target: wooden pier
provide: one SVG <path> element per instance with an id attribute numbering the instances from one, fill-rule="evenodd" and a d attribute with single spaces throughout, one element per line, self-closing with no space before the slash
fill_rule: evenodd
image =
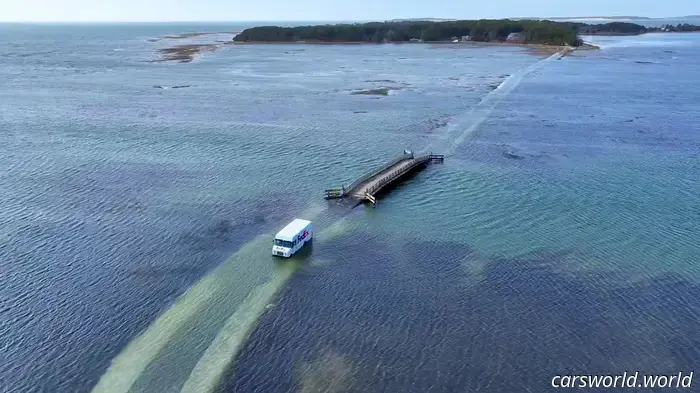
<path id="1" fill-rule="evenodd" d="M 409 151 L 404 151 L 404 154 L 392 160 L 386 164 L 364 175 L 347 187 L 329 189 L 325 190 L 326 195 L 325 199 L 336 199 L 347 198 L 356 200 L 360 202 L 368 202 L 375 206 L 377 202 L 376 195 L 380 192 L 387 189 L 398 182 L 402 178 L 410 173 L 423 168 L 430 163 L 444 161 L 444 155 L 439 155 L 431 154 L 415 157 L 413 153 Z"/>

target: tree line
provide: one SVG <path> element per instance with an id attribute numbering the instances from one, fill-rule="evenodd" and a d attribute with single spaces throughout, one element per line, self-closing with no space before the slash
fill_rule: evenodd
<path id="1" fill-rule="evenodd" d="M 276 41 L 355 42 L 404 42 L 412 40 L 433 41 L 445 41 L 469 36 L 471 41 L 486 42 L 504 42 L 510 33 L 520 33 L 520 42 L 556 45 L 578 45 L 577 30 L 569 24 L 547 21 L 524 20 L 520 21 L 504 19 L 502 20 L 469 20 L 441 22 L 418 21 L 412 22 L 385 22 L 287 27 L 271 26 L 263 26 L 246 29 L 235 37 L 234 41 L 248 42 L 253 41 L 269 42 Z"/>
<path id="2" fill-rule="evenodd" d="M 603 25 L 589 25 L 581 23 L 563 22 L 556 22 L 544 20 L 468 20 L 435 22 L 425 21 L 374 22 L 368 23 L 300 26 L 294 27 L 263 26 L 246 29 L 235 37 L 233 41 L 246 42 L 286 42 L 290 41 L 325 42 L 405 42 L 413 40 L 428 42 L 446 41 L 467 36 L 469 40 L 479 42 L 505 42 L 511 33 L 518 33 L 517 38 L 518 42 L 554 45 L 566 45 L 577 46 L 581 44 L 578 34 L 599 34 L 605 32 L 611 33 L 640 34 L 647 31 L 644 27 L 636 24 L 616 22 Z"/>
<path id="3" fill-rule="evenodd" d="M 613 22 L 602 24 L 569 23 L 565 22 L 573 28 L 580 34 L 585 35 L 637 35 L 647 33 L 647 28 L 638 24 L 626 22 Z"/>
<path id="4" fill-rule="evenodd" d="M 685 32 L 700 31 L 700 26 L 687 24 L 669 25 L 647 28 L 638 24 L 626 22 L 613 22 L 601 24 L 590 24 L 574 22 L 557 22 L 545 20 L 483 20 L 437 21 L 415 20 L 326 25 L 315 25 L 291 27 L 263 26 L 246 29 L 235 37 L 233 41 L 246 42 L 293 42 L 297 41 L 320 42 L 402 42 L 415 41 L 434 42 L 454 40 L 467 36 L 470 41 L 483 42 L 504 42 L 513 32 L 518 34 L 516 41 L 520 43 L 534 43 L 539 44 L 580 46 L 583 42 L 578 35 L 636 35 L 651 32 Z"/>

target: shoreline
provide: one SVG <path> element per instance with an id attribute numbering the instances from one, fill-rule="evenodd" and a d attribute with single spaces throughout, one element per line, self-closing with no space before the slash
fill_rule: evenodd
<path id="1" fill-rule="evenodd" d="M 429 41 L 419 42 L 399 41 L 381 42 L 359 41 L 232 41 L 232 45 L 253 45 L 276 44 L 288 44 L 311 45 L 347 45 L 351 44 L 358 45 L 439 45 L 495 45 L 522 46 L 528 46 L 532 45 L 547 46 L 560 46 L 562 45 L 557 45 L 530 43 L 515 43 L 491 41 L 482 42 L 480 41 L 462 41 L 458 42 L 448 41 Z"/>
<path id="2" fill-rule="evenodd" d="M 231 38 L 221 39 L 223 35 L 235 37 L 239 32 L 218 32 L 204 31 L 202 32 L 187 32 L 150 38 L 146 41 L 153 43 L 159 43 L 165 41 L 170 41 L 169 45 L 155 50 L 161 56 L 151 61 L 155 63 L 164 62 L 172 62 L 187 63 L 191 62 L 205 52 L 214 52 L 220 49 L 222 46 L 229 45 L 233 42 Z M 203 42 L 196 40 L 204 37 L 211 37 Z"/>
<path id="3" fill-rule="evenodd" d="M 586 43 L 578 47 L 573 47 L 565 45 L 555 45 L 531 43 L 493 42 L 464 41 L 460 42 L 445 41 L 415 42 L 404 41 L 379 43 L 362 41 L 234 41 L 216 41 L 218 42 L 181 44 L 157 49 L 160 58 L 151 61 L 156 63 L 167 62 L 190 63 L 204 52 L 214 52 L 225 46 L 250 45 L 428 45 L 432 48 L 456 48 L 460 49 L 486 47 L 501 47 L 524 48 L 531 52 L 531 54 L 544 56 L 560 52 L 566 56 L 574 52 L 584 50 L 599 50 L 598 46 Z M 217 33 L 185 33 L 180 36 L 171 36 L 171 39 L 198 37 Z"/>
<path id="4" fill-rule="evenodd" d="M 519 48 L 524 48 L 532 52 L 537 55 L 550 55 L 561 51 L 565 56 L 577 51 L 595 50 L 599 50 L 600 47 L 592 44 L 586 43 L 578 47 L 574 47 L 566 45 L 556 45 L 529 43 L 489 42 L 465 41 L 456 43 L 451 41 L 417 42 L 406 42 L 408 41 L 379 43 L 360 41 L 258 41 L 233 42 L 229 45 L 325 45 L 429 45 L 433 48 L 472 48 L 496 46 Z"/>
<path id="5" fill-rule="evenodd" d="M 275 44 L 289 44 L 312 45 L 381 45 L 392 44 L 396 45 L 409 44 L 415 45 L 419 44 L 442 45 L 450 44 L 457 45 L 467 44 L 468 45 L 495 45 L 518 46 L 534 46 L 557 47 L 564 45 L 543 44 L 537 43 L 521 43 L 493 41 L 462 41 L 458 42 L 448 41 L 425 41 L 421 42 L 399 41 L 378 42 L 362 41 L 322 41 L 318 40 L 280 41 L 267 41 L 254 40 L 250 41 L 233 41 L 229 44 L 236 45 L 252 45 Z M 700 31 L 649 31 L 642 33 L 592 33 L 580 34 L 580 36 L 594 36 L 598 37 L 603 36 L 615 37 L 622 36 L 641 36 L 651 34 L 690 33 L 695 33 L 700 34 Z M 585 44 L 581 46 L 592 46 L 599 49 L 597 46 L 590 44 Z M 581 47 L 571 47 L 577 49 Z"/>
<path id="6" fill-rule="evenodd" d="M 411 42 L 407 41 L 380 42 L 357 41 L 232 41 L 230 45 L 263 45 L 284 44 L 291 45 L 295 44 L 300 45 L 451 45 L 458 46 L 462 45 L 481 46 L 505 46 L 526 47 L 530 46 L 539 47 L 558 47 L 556 48 L 566 47 L 567 45 L 544 44 L 536 43 L 520 43 L 510 42 L 488 41 L 459 41 L 461 42 L 445 41 Z M 587 43 L 585 46 L 594 46 Z"/>

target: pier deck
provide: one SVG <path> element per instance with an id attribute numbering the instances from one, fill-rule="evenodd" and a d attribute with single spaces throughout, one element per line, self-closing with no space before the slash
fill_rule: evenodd
<path id="1" fill-rule="evenodd" d="M 424 168 L 428 163 L 435 162 L 443 162 L 444 156 L 431 154 L 415 157 L 412 152 L 405 151 L 403 155 L 397 157 L 381 167 L 374 170 L 366 174 L 347 187 L 336 188 L 326 190 L 326 199 L 333 199 L 350 198 L 361 202 L 366 201 L 376 205 L 376 195 L 384 189 L 388 188 L 397 182 L 406 175 L 416 170 Z"/>

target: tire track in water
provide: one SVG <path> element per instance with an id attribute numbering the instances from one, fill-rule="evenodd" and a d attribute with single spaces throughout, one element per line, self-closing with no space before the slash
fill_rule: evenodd
<path id="1" fill-rule="evenodd" d="M 443 154 L 447 156 L 453 155 L 456 150 L 465 140 L 476 132 L 481 125 L 492 113 L 498 104 L 516 88 L 527 75 L 540 68 L 550 61 L 557 60 L 563 56 L 563 52 L 558 52 L 516 72 L 506 78 L 500 85 L 490 92 L 475 106 L 469 111 L 456 117 L 447 128 L 446 135 L 443 141 L 448 145 L 443 145 L 432 143 L 419 152 L 423 154 L 431 151 L 438 154 Z M 451 142 L 453 134 L 457 134 Z"/>
<path id="2" fill-rule="evenodd" d="M 234 313 L 229 317 L 216 337 L 194 368 L 185 386 L 201 386 L 188 391 L 204 392 L 204 385 L 215 387 L 221 374 L 234 359 L 250 331 L 268 304 L 300 265 L 296 264 L 280 264 L 276 270 L 269 266 L 268 246 L 271 241 L 271 234 L 262 234 L 244 245 L 221 265 L 197 282 L 135 339 L 127 345 L 117 357 L 113 359 L 109 368 L 92 390 L 93 393 L 124 393 L 136 391 L 152 391 L 153 386 L 139 387 L 137 383 L 161 352 L 177 341 L 178 334 L 184 330 L 190 322 L 211 307 L 213 302 L 230 300 L 231 287 L 237 284 L 242 287 L 238 292 L 248 292 Z M 318 220 L 321 228 L 315 236 L 315 240 L 335 237 L 343 233 L 343 219 L 337 220 L 323 228 L 324 222 L 330 219 L 329 210 L 322 205 L 316 205 L 306 210 L 302 215 L 312 220 Z M 261 275 L 270 277 L 268 281 L 255 285 Z M 240 275 L 235 278 L 232 273 Z M 155 382 L 160 378 L 152 378 Z"/>
<path id="3" fill-rule="evenodd" d="M 285 284 L 302 264 L 296 263 L 279 275 L 275 276 L 272 280 L 255 288 L 234 314 L 230 316 L 214 340 L 197 363 L 181 389 L 181 393 L 202 392 L 212 392 L 216 390 L 222 378 L 236 358 L 256 324 L 260 316 L 264 313 L 266 306 L 272 302 Z M 326 241 L 343 234 L 347 228 L 344 224 L 346 219 L 340 219 L 322 230 L 315 238 Z M 315 260 L 313 265 L 324 265 L 324 260 Z"/>
<path id="4" fill-rule="evenodd" d="M 264 273 L 270 257 L 267 252 L 271 234 L 265 234 L 258 237 L 245 245 L 222 264 L 195 284 L 133 341 L 116 357 L 91 393 L 125 393 L 143 390 L 134 386 L 162 351 L 173 344 L 178 334 L 192 320 L 209 307 L 209 302 L 227 298 L 222 295 L 232 284 L 226 271 L 240 273 L 238 267 L 243 263 L 258 264 L 236 279 L 247 294 L 236 309 L 225 321 L 218 333 L 194 367 L 181 389 L 182 393 L 196 392 L 200 393 L 211 392 L 217 388 L 223 375 L 234 361 L 260 316 L 300 265 L 296 263 L 286 264 L 285 268 L 277 269 Z M 457 117 L 448 127 L 443 141 L 449 143 L 442 152 L 446 155 L 452 155 L 458 146 L 474 133 L 493 111 L 498 103 L 518 86 L 524 77 L 549 61 L 557 59 L 563 55 L 558 53 L 525 68 L 508 77 L 494 90 L 486 95 L 476 106 L 466 113 Z M 300 215 L 319 223 L 315 238 L 325 240 L 341 235 L 347 230 L 345 218 L 333 221 L 329 210 L 321 204 L 311 207 Z M 436 151 L 437 146 L 430 144 L 420 152 Z M 260 281 L 259 272 L 270 279 L 260 284 L 254 285 Z M 324 261 L 315 261 L 321 265 Z M 451 142 L 453 134 L 457 134 Z"/>

